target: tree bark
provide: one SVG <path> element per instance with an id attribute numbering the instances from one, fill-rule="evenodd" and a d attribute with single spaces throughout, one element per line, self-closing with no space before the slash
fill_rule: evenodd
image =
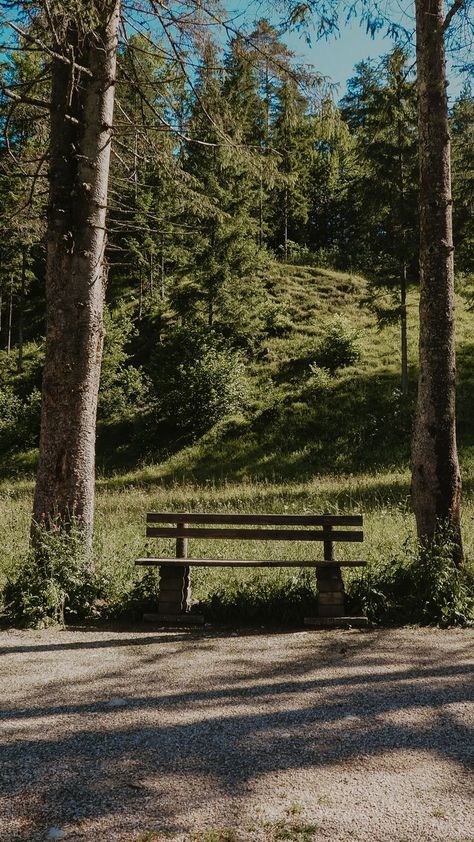
<path id="1" fill-rule="evenodd" d="M 408 353 L 407 330 L 407 265 L 403 260 L 400 270 L 400 291 L 401 313 L 400 319 L 401 337 L 401 389 L 403 397 L 408 395 Z"/>
<path id="2" fill-rule="evenodd" d="M 40 453 L 35 492 L 32 529 L 43 513 L 60 512 L 67 522 L 72 511 L 82 518 L 87 535 L 92 535 L 94 508 L 96 414 L 103 341 L 103 311 L 107 272 L 104 253 L 106 244 L 106 217 L 116 66 L 116 56 L 120 0 L 93 0 L 97 23 L 94 31 L 81 32 L 80 22 L 69 22 L 65 31 L 64 54 L 91 70 L 90 76 L 54 58 L 52 64 L 52 106 L 50 152 L 50 189 L 47 230 L 47 257 L 46 280 L 47 317 L 46 355 L 43 378 Z"/>
<path id="3" fill-rule="evenodd" d="M 22 372 L 23 368 L 23 356 L 24 334 L 24 315 L 26 292 L 26 248 L 23 246 L 22 253 L 21 287 L 20 296 L 20 301 L 18 323 L 18 349 L 17 368 L 18 372 Z"/>
<path id="4" fill-rule="evenodd" d="M 412 453 L 412 492 L 419 539 L 430 542 L 442 526 L 449 523 L 455 540 L 454 561 L 462 561 L 460 521 L 461 482 L 457 451 L 455 425 L 455 351 L 454 284 L 450 150 L 443 27 L 443 0 L 416 0 L 418 114 L 420 155 L 420 324 L 418 397 Z"/>
<path id="5" fill-rule="evenodd" d="M 9 305 L 8 313 L 7 336 L 7 347 L 6 345 L 7 354 L 10 354 L 11 348 L 12 333 L 13 311 L 13 279 L 11 276 L 10 282 Z"/>

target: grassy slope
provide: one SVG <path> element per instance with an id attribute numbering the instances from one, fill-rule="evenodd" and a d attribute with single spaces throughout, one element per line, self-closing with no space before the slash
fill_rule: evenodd
<path id="1" fill-rule="evenodd" d="M 154 508 L 260 511 L 362 511 L 366 514 L 367 556 L 374 563 L 391 555 L 413 536 L 413 521 L 409 509 L 409 449 L 410 409 L 402 406 L 395 393 L 399 383 L 399 335 L 395 325 L 378 331 L 375 319 L 363 304 L 368 289 L 363 278 L 309 267 L 274 266 L 269 277 L 275 298 L 291 328 L 285 335 L 268 339 L 252 367 L 253 399 L 247 417 L 231 419 L 193 445 L 174 454 L 164 462 L 113 472 L 100 469 L 107 459 L 99 452 L 96 554 L 104 571 L 113 573 L 117 595 L 128 588 L 134 576 L 133 559 L 150 549 L 155 555 L 172 551 L 171 544 L 156 542 L 147 548 L 143 536 L 144 513 Z M 308 390 L 308 368 L 319 332 L 334 314 L 343 314 L 359 332 L 360 363 L 340 373 L 322 393 Z M 460 298 L 458 305 L 458 326 L 460 374 L 459 413 L 465 489 L 464 523 L 467 552 L 471 552 L 474 539 L 471 473 L 473 442 L 468 418 L 474 390 L 473 375 L 472 317 Z M 32 480 L 11 478 L 0 483 L 0 515 L 4 525 L 0 569 L 0 583 L 14 569 L 26 548 Z M 196 596 L 203 596 L 219 582 L 232 582 L 236 576 L 291 576 L 287 571 L 267 572 L 198 571 L 194 578 Z M 221 555 L 236 553 L 236 557 L 287 553 L 296 558 L 312 549 L 275 546 L 250 547 L 219 544 Z M 412 389 L 414 394 L 416 349 L 416 294 L 409 295 L 409 346 Z M 192 552 L 211 552 L 210 546 L 195 544 Z"/>

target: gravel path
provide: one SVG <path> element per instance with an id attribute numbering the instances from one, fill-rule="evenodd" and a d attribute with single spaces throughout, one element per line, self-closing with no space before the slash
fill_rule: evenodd
<path id="1" fill-rule="evenodd" d="M 129 842 L 139 840 L 271 842 L 278 839 L 389 842 L 474 842 L 472 761 L 474 712 L 472 631 L 401 630 L 231 634 L 227 632 L 110 631 L 97 629 L 84 631 L 0 632 L 0 841 L 36 842 L 61 831 L 68 842 Z"/>

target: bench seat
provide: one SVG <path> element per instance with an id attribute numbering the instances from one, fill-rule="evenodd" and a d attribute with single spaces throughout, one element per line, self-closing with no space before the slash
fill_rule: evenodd
<path id="1" fill-rule="evenodd" d="M 268 567 L 307 568 L 358 567 L 365 567 L 368 562 L 360 560 L 330 561 L 313 560 L 309 561 L 281 560 L 249 560 L 201 559 L 186 558 L 185 560 L 178 558 L 157 558 L 147 557 L 138 559 L 135 564 L 140 566 L 160 566 L 162 565 L 171 566 L 169 565 L 182 567 L 184 563 L 187 566 L 222 567 Z"/>

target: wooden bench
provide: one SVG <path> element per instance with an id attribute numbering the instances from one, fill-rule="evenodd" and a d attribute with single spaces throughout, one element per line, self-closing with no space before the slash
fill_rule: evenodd
<path id="1" fill-rule="evenodd" d="M 345 598 L 341 567 L 363 567 L 367 562 L 360 560 L 336 560 L 334 545 L 338 542 L 363 542 L 363 515 L 309 515 L 217 513 L 210 514 L 193 512 L 167 513 L 147 513 L 147 538 L 173 538 L 177 541 L 175 558 L 139 558 L 136 565 L 160 566 L 160 588 L 157 615 L 149 615 L 148 618 L 169 622 L 192 620 L 193 616 L 190 612 L 191 595 L 190 568 L 194 566 L 217 567 L 298 567 L 315 568 L 318 593 L 317 617 L 304 619 L 307 624 L 320 625 L 337 625 L 340 619 L 363 622 L 366 618 L 350 618 L 345 615 Z M 323 546 L 323 558 L 319 560 L 260 560 L 193 558 L 188 556 L 188 539 L 215 539 L 263 541 L 272 540 L 291 542 L 320 542 Z"/>

